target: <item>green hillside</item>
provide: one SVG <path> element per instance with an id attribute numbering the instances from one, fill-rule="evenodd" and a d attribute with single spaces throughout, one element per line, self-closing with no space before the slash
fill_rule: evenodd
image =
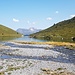
<path id="1" fill-rule="evenodd" d="M 11 29 L 0 24 L 0 37 L 8 36 L 17 37 L 21 36 L 22 35 L 17 32 Z"/>
<path id="2" fill-rule="evenodd" d="M 72 41 L 72 38 L 75 38 L 75 17 L 71 18 L 73 19 L 65 20 L 63 21 L 53 25 L 53 26 L 39 32 L 34 34 L 30 35 L 30 37 L 38 38 L 39 39 L 43 39 L 57 41 Z"/>

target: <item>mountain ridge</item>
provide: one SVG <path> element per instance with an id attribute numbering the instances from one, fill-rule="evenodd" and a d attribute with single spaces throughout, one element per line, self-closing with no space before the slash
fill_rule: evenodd
<path id="1" fill-rule="evenodd" d="M 16 31 L 24 35 L 28 35 L 41 31 L 41 29 L 37 29 L 33 27 L 28 28 L 30 29 L 18 28 Z"/>
<path id="2" fill-rule="evenodd" d="M 73 18 L 59 22 L 60 23 L 55 24 L 52 26 L 46 29 L 34 34 L 31 34 L 30 37 L 38 38 L 41 39 L 45 39 L 50 40 L 57 41 L 57 39 L 67 41 L 68 40 L 72 41 L 70 40 L 75 37 L 75 17 L 73 17 Z"/>

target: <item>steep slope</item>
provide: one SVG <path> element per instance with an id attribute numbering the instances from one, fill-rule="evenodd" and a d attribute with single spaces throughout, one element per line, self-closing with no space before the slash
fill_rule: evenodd
<path id="1" fill-rule="evenodd" d="M 71 18 L 73 19 L 65 20 L 63 21 L 53 25 L 53 26 L 44 30 L 34 34 L 30 35 L 32 37 L 44 39 L 50 40 L 54 40 L 57 41 L 58 40 L 71 41 L 73 37 L 74 39 L 75 35 L 75 17 Z"/>
<path id="2" fill-rule="evenodd" d="M 11 29 L 0 24 L 0 36 L 16 36 L 14 37 L 18 36 L 17 37 L 22 35 L 17 32 Z"/>

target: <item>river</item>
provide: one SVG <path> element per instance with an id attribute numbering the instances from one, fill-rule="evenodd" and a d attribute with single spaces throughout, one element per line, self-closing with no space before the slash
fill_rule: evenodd
<path id="1" fill-rule="evenodd" d="M 14 37 L 0 37 L 0 43 L 4 41 L 5 42 L 6 41 L 15 40 L 20 41 L 33 42 L 48 42 L 49 40 L 41 39 L 31 38 L 28 36 L 24 36 L 22 37 L 18 37 L 20 38 Z M 55 41 L 60 42 L 68 42 L 75 43 L 75 41 L 69 40 L 62 40 L 57 39 L 53 40 L 51 40 L 49 41 L 54 41 L 57 42 Z"/>
<path id="2" fill-rule="evenodd" d="M 31 38 L 28 36 L 24 36 L 19 38 L 13 37 L 0 37 L 0 39 L 1 43 L 3 41 L 16 40 L 20 41 L 33 42 L 46 42 L 48 40 L 43 40 L 39 39 Z"/>

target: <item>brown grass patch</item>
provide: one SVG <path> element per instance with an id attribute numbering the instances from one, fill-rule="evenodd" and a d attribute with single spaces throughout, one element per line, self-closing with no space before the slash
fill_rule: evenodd
<path id="1" fill-rule="evenodd" d="M 41 44 L 39 45 L 44 44 L 45 44 L 57 46 L 65 46 L 67 48 L 75 50 L 75 43 L 63 42 L 27 42 L 19 41 L 15 41 L 16 43 L 27 44 Z"/>

